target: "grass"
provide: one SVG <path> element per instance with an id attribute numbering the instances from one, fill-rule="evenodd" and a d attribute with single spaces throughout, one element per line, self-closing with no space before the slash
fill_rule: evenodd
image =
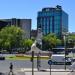
<path id="1" fill-rule="evenodd" d="M 26 56 L 28 55 L 24 56 L 6 56 L 5 59 L 8 60 L 30 60 L 31 58 L 31 56 Z M 45 56 L 43 58 L 43 56 L 39 58 L 42 60 L 48 60 L 50 58 Z M 34 59 L 36 60 L 37 58 L 35 55 Z"/>
<path id="2" fill-rule="evenodd" d="M 31 58 L 32 57 L 28 55 L 22 56 L 18 56 L 14 55 L 16 56 L 6 56 L 5 59 L 8 60 L 30 60 Z M 47 56 L 41 56 L 40 59 L 43 60 L 48 60 L 50 58 Z M 74 57 L 75 59 L 75 54 L 70 54 L 65 57 Z M 38 57 L 34 56 L 34 60 L 38 59 L 36 58 Z"/>

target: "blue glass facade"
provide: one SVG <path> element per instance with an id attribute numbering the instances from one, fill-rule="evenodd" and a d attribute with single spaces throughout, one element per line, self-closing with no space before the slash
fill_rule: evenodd
<path id="1" fill-rule="evenodd" d="M 37 28 L 41 28 L 44 36 L 45 35 L 46 35 L 50 33 L 54 33 L 58 35 L 56 36 L 61 36 L 62 34 L 62 32 L 67 32 L 68 30 L 68 14 L 63 11 L 61 7 L 62 6 L 56 6 L 56 8 L 43 8 L 41 12 L 40 10 L 38 13 L 37 20 Z"/>

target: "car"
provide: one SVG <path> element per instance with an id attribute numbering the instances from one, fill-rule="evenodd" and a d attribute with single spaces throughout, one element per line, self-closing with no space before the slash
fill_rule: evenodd
<path id="1" fill-rule="evenodd" d="M 64 65 L 66 62 L 66 65 L 71 65 L 72 61 L 68 58 L 65 59 L 65 55 L 63 54 L 54 54 L 51 56 L 52 64 L 55 65 Z"/>

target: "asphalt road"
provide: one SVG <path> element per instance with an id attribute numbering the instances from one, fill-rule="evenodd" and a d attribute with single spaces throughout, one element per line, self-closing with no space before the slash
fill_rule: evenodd
<path id="1" fill-rule="evenodd" d="M 21 69 L 22 68 L 32 68 L 32 62 L 31 62 L 28 60 L 14 60 L 16 61 L 12 60 L 5 60 L 1 61 L 0 59 L 0 72 L 6 73 L 6 75 L 8 74 L 9 70 L 10 62 L 12 62 L 14 67 L 14 71 L 17 71 Z M 41 66 L 41 69 L 49 69 L 50 65 L 49 67 L 48 60 L 41 60 L 41 64 L 40 62 Z M 57 70 L 61 69 L 64 69 L 64 65 L 52 65 L 51 68 L 54 69 L 59 69 Z M 26 72 L 24 73 L 20 72 L 18 73 L 14 73 L 17 75 L 32 75 L 30 74 L 31 72 L 30 73 Z M 75 61 L 72 65 L 68 66 L 66 66 L 67 69 L 71 69 L 72 66 L 72 69 L 75 69 Z M 67 75 L 67 72 L 66 74 L 64 71 L 63 73 L 62 71 L 62 74 L 61 72 L 57 72 L 57 74 L 56 73 L 52 73 L 52 75 L 56 75 L 54 74 L 59 75 L 61 74 L 62 75 Z M 37 75 L 41 75 L 39 74 L 48 75 L 49 75 L 49 72 L 48 72 L 45 74 L 45 72 L 38 72 L 34 74 Z M 35 59 L 34 64 L 34 68 L 37 68 L 37 61 Z M 74 75 L 74 73 L 73 71 L 72 75 Z M 70 75 L 71 73 L 69 73 L 68 75 Z"/>
<path id="2" fill-rule="evenodd" d="M 5 60 L 1 61 L 0 59 L 0 72 L 8 72 L 9 70 L 10 62 L 14 63 L 13 64 L 14 69 L 15 71 L 20 69 L 23 68 L 32 68 L 32 62 L 31 62 L 28 60 L 23 61 L 25 60 L 14 60 L 16 61 L 10 60 Z M 41 60 L 41 64 L 40 62 L 41 66 L 41 69 L 49 69 L 50 65 L 49 67 L 48 62 L 47 60 Z M 64 69 L 64 65 L 52 65 L 52 67 L 50 68 L 55 69 Z M 37 68 L 37 61 L 35 59 L 34 64 L 34 68 Z M 67 68 L 70 68 L 70 66 L 67 66 Z"/>

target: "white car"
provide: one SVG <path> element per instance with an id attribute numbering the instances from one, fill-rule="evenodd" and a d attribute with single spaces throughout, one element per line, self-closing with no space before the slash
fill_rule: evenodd
<path id="1" fill-rule="evenodd" d="M 51 57 L 51 59 L 53 63 L 53 64 L 57 65 L 56 64 L 60 65 L 64 65 L 66 62 L 66 65 L 71 65 L 71 60 L 68 58 L 65 59 L 65 55 L 63 54 L 53 54 Z"/>

